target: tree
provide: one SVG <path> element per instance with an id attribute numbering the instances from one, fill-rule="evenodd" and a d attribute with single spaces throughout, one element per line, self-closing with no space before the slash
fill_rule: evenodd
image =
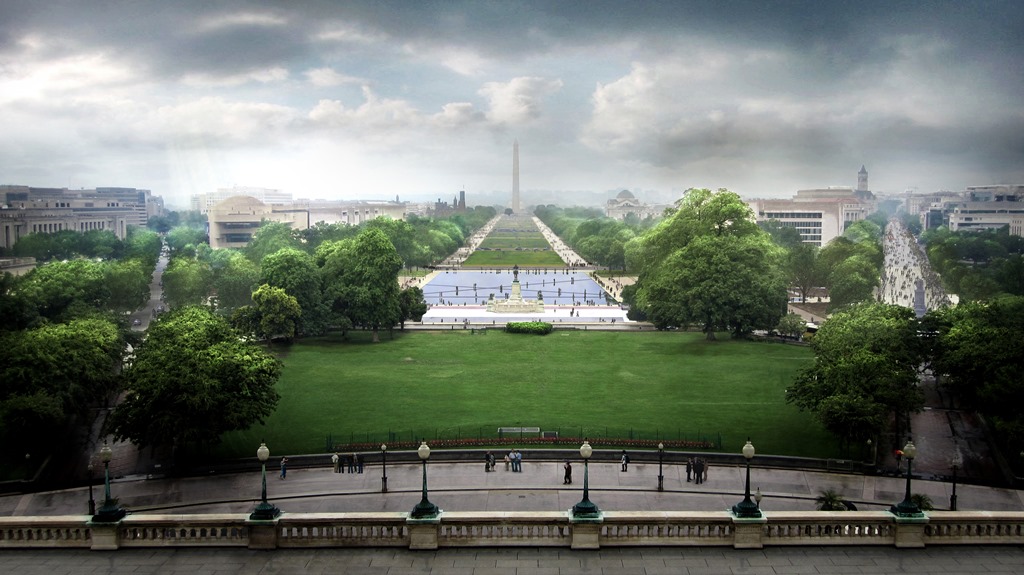
<path id="1" fill-rule="evenodd" d="M 65 324 L 53 324 L 21 332 L 10 332 L 0 339 L 0 423 L 8 438 L 18 437 L 19 442 L 52 439 L 65 433 L 65 426 L 77 417 L 84 417 L 91 406 L 102 405 L 118 386 L 119 372 L 126 343 L 121 329 L 111 321 L 95 318 L 73 319 Z"/>
<path id="2" fill-rule="evenodd" d="M 813 245 L 802 243 L 789 248 L 786 258 L 786 267 L 790 280 L 790 285 L 795 286 L 800 293 L 802 303 L 806 302 L 809 290 L 823 285 L 820 269 L 817 258 L 820 249 Z"/>
<path id="3" fill-rule="evenodd" d="M 213 272 L 213 288 L 217 295 L 218 309 L 232 310 L 252 303 L 252 294 L 255 287 L 258 283 L 260 272 L 259 267 L 239 252 L 234 250 L 214 250 L 211 254 L 211 260 L 210 264 Z"/>
<path id="4" fill-rule="evenodd" d="M 105 428 L 119 440 L 129 440 L 139 446 L 168 447 L 182 449 L 188 446 L 217 443 L 225 432 L 246 429 L 265 420 L 276 407 L 279 397 L 274 387 L 281 370 L 281 362 L 252 344 L 243 342 L 225 320 L 204 307 L 190 306 L 168 312 L 150 325 L 145 341 L 137 348 L 133 359 L 125 371 L 125 399 L 108 417 Z"/>
<path id="5" fill-rule="evenodd" d="M 402 319 L 400 293 L 397 279 L 402 263 L 395 248 L 385 234 L 379 229 L 367 229 L 354 239 L 335 243 L 326 247 L 317 257 L 322 256 L 327 298 L 335 311 L 349 318 L 353 325 L 373 330 L 373 342 L 379 342 L 379 329 L 390 328 Z"/>
<path id="6" fill-rule="evenodd" d="M 253 306 L 257 312 L 259 318 L 257 335 L 263 339 L 268 340 L 278 337 L 290 342 L 294 339 L 297 331 L 297 325 L 301 315 L 301 309 L 295 298 L 289 295 L 282 289 L 263 284 L 252 295 Z"/>
<path id="7" fill-rule="evenodd" d="M 294 232 L 289 224 L 277 222 L 264 221 L 244 250 L 247 257 L 258 266 L 266 256 L 287 248 L 299 249 L 300 245 Z"/>
<path id="8" fill-rule="evenodd" d="M 111 296 L 103 264 L 86 260 L 73 260 L 65 262 L 53 262 L 36 268 L 17 281 L 17 294 L 42 317 L 52 321 L 61 321 L 71 318 L 74 307 L 95 310 L 105 310 Z"/>
<path id="9" fill-rule="evenodd" d="M 947 386 L 965 406 L 976 409 L 987 416 L 996 430 L 995 435 L 1003 439 L 1010 445 L 1024 445 L 1024 418 L 1019 407 L 1019 399 L 1024 396 L 1024 296 L 1003 296 L 986 303 L 978 302 L 965 302 L 955 307 L 938 310 L 926 316 L 927 323 L 935 327 L 935 342 L 932 362 L 933 370 L 945 380 Z"/>
<path id="10" fill-rule="evenodd" d="M 259 283 L 281 288 L 289 295 L 294 296 L 302 311 L 298 327 L 298 334 L 306 336 L 326 333 L 329 317 L 329 309 L 323 300 L 321 271 L 309 254 L 294 248 L 285 248 L 265 257 L 261 264 Z"/>
<path id="11" fill-rule="evenodd" d="M 791 337 L 798 340 L 806 330 L 807 323 L 799 314 L 793 313 L 789 313 L 780 319 L 776 329 L 781 335 Z"/>
<path id="12" fill-rule="evenodd" d="M 181 254 L 171 258 L 162 276 L 164 299 L 173 307 L 206 304 L 210 295 L 213 273 L 208 263 L 192 256 Z"/>
<path id="13" fill-rule="evenodd" d="M 140 260 L 129 259 L 118 261 L 106 262 L 104 266 L 105 281 L 109 291 L 109 307 L 114 311 L 126 313 L 139 309 L 150 299 L 150 275 Z"/>
<path id="14" fill-rule="evenodd" d="M 820 492 L 818 496 L 815 500 L 817 510 L 822 511 L 847 511 L 848 509 L 842 498 L 841 494 L 830 488 Z"/>
<path id="15" fill-rule="evenodd" d="M 858 443 L 877 435 L 889 415 L 894 415 L 898 425 L 906 415 L 920 409 L 923 404 L 923 395 L 918 385 L 918 370 L 925 357 L 926 349 L 918 334 L 918 323 L 912 310 L 899 306 L 875 303 L 854 305 L 833 314 L 816 333 L 811 345 L 815 353 L 815 363 L 800 374 L 794 384 L 787 391 L 787 401 L 813 414 L 823 425 L 847 444 Z"/>
<path id="16" fill-rule="evenodd" d="M 784 312 L 786 300 L 786 280 L 781 271 L 784 251 L 773 243 L 768 235 L 755 224 L 749 207 L 734 193 L 727 191 L 692 190 L 680 201 L 678 209 L 644 236 L 630 242 L 626 247 L 627 267 L 640 270 L 635 302 L 657 327 L 699 325 L 708 339 L 714 339 L 716 330 L 727 330 L 740 337 L 756 329 L 773 330 Z"/>
<path id="17" fill-rule="evenodd" d="M 401 311 L 400 320 L 401 329 L 404 330 L 404 325 L 406 321 L 421 321 L 422 317 L 427 311 L 427 306 L 424 298 L 422 289 L 416 286 L 412 286 L 402 290 L 400 294 L 400 307 Z"/>

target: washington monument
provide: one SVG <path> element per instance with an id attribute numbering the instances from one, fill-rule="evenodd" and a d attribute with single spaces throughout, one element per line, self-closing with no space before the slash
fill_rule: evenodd
<path id="1" fill-rule="evenodd" d="M 512 184 L 512 194 L 511 209 L 517 214 L 520 210 L 519 176 L 519 153 L 518 142 L 516 138 L 513 147 L 513 161 Z"/>

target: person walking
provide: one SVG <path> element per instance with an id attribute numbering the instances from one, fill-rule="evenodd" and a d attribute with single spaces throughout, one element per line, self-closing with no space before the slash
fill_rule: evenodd
<path id="1" fill-rule="evenodd" d="M 288 460 L 286 457 L 282 457 L 280 464 L 280 479 L 284 480 L 286 478 L 287 468 L 287 464 Z"/>
<path id="2" fill-rule="evenodd" d="M 564 473 L 563 484 L 572 484 L 572 467 L 570 462 L 567 458 L 563 463 Z"/>
<path id="3" fill-rule="evenodd" d="M 332 455 L 331 459 L 333 466 L 334 473 L 340 473 L 340 455 L 336 452 Z"/>
<path id="4" fill-rule="evenodd" d="M 622 450 L 620 462 L 621 462 L 621 472 L 628 472 L 629 457 L 625 450 Z"/>
<path id="5" fill-rule="evenodd" d="M 694 463 L 693 458 L 687 458 L 685 467 L 687 476 L 686 481 L 691 483 L 691 479 Z"/>
<path id="6" fill-rule="evenodd" d="M 493 463 L 493 454 L 488 450 L 485 454 L 485 472 L 491 472 Z"/>
<path id="7" fill-rule="evenodd" d="M 695 483 L 699 485 L 702 481 L 704 474 L 704 460 L 700 458 L 697 458 L 694 463 Z"/>

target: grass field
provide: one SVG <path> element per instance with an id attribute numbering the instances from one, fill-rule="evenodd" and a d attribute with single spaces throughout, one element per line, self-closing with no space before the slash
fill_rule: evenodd
<path id="1" fill-rule="evenodd" d="M 624 434 L 673 439 L 722 434 L 724 449 L 739 449 L 749 434 L 760 453 L 834 457 L 835 441 L 809 417 L 784 402 L 784 391 L 797 371 L 813 357 L 807 348 L 780 344 L 728 341 L 706 342 L 701 334 L 678 332 L 588 332 L 560 331 L 544 337 L 491 332 L 485 335 L 456 331 L 399 333 L 379 344 L 369 343 L 368 333 L 351 333 L 347 342 L 336 336 L 299 342 L 282 355 L 285 366 L 278 388 L 283 400 L 266 425 L 227 435 L 219 454 L 228 457 L 250 456 L 263 437 L 277 454 L 323 452 L 328 433 L 337 441 L 383 441 L 391 431 L 400 435 L 398 439 L 493 435 L 499 426 L 532 426 L 561 431 L 562 436 Z"/>
<path id="2" fill-rule="evenodd" d="M 548 241 L 539 234 L 534 237 L 510 238 L 503 238 L 489 237 L 484 239 L 479 246 L 479 248 L 488 249 L 514 249 L 518 247 L 526 249 L 533 249 L 537 248 L 544 249 L 550 249 L 550 245 Z"/>
<path id="3" fill-rule="evenodd" d="M 540 252 L 524 251 L 475 251 L 462 263 L 463 267 L 511 267 L 516 264 L 522 267 L 564 267 L 566 263 L 554 252 L 549 250 Z"/>

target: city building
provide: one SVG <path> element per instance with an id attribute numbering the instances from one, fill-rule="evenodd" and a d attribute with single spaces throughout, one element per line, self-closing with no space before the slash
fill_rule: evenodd
<path id="1" fill-rule="evenodd" d="M 267 204 L 251 196 L 242 195 L 228 198 L 213 206 L 207 212 L 210 246 L 215 249 L 245 247 L 264 221 L 285 223 L 295 230 L 304 230 L 317 223 L 355 225 L 380 217 L 388 217 L 394 219 L 404 219 L 406 214 L 406 204 L 396 201 L 328 201 L 324 200 L 306 201 L 275 205 Z"/>
<path id="2" fill-rule="evenodd" d="M 246 196 L 254 198 L 265 204 L 272 205 L 285 205 L 293 202 L 292 193 L 277 189 L 243 186 L 234 186 L 230 188 L 218 188 L 214 193 L 194 194 L 190 200 L 190 209 L 205 214 L 214 206 L 223 201 L 236 196 Z"/>
<path id="3" fill-rule="evenodd" d="M 877 201 L 873 193 L 868 189 L 868 174 L 863 165 L 858 175 L 858 185 L 856 189 L 848 187 L 834 187 L 798 190 L 792 199 L 756 199 L 747 201 L 759 223 L 771 220 L 775 220 L 785 227 L 792 227 L 799 232 L 803 242 L 818 246 L 824 246 L 833 239 L 841 235 L 851 223 L 864 219 L 877 209 Z"/>
<path id="4" fill-rule="evenodd" d="M 605 207 L 605 212 L 608 217 L 619 220 L 625 220 L 627 216 L 632 215 L 640 219 L 645 219 L 648 217 L 660 217 L 664 210 L 668 206 L 662 205 L 647 204 L 637 199 L 629 190 L 622 190 L 614 198 L 607 201 Z"/>
<path id="5" fill-rule="evenodd" d="M 69 190 L 65 188 L 43 188 L 18 185 L 1 185 L 0 193 L 0 247 L 7 248 L 13 247 L 21 237 L 33 233 L 51 233 L 67 230 L 82 232 L 93 230 L 109 230 L 120 239 L 125 239 L 129 226 L 146 227 L 149 218 L 164 214 L 163 199 L 144 189 L 111 187 L 91 189 Z"/>
<path id="6" fill-rule="evenodd" d="M 994 230 L 1010 226 L 1010 233 L 1018 232 L 1014 235 L 1020 235 L 1020 226 L 1014 222 L 1024 216 L 1024 185 L 988 185 L 968 187 L 963 193 L 959 201 L 952 203 L 945 223 L 951 231 Z"/>

